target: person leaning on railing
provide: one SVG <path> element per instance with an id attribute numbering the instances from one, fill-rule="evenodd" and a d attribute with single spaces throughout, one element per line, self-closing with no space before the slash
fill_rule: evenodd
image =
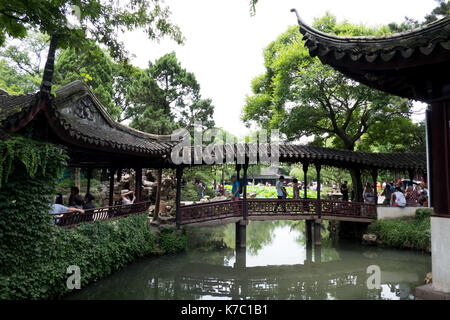
<path id="1" fill-rule="evenodd" d="M 67 207 L 61 204 L 55 203 L 57 198 L 56 195 L 53 199 L 53 203 L 48 204 L 50 205 L 49 213 L 54 219 L 57 224 L 59 219 L 63 214 L 68 213 L 78 212 L 84 214 L 85 212 L 83 209 L 74 207 Z"/>

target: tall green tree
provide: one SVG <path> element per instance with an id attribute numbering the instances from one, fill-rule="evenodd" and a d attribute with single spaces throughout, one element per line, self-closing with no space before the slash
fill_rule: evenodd
<path id="1" fill-rule="evenodd" d="M 56 88 L 76 80 L 83 80 L 88 84 L 93 92 L 114 119 L 118 119 L 121 113 L 120 106 L 115 105 L 113 100 L 114 94 L 113 82 L 114 76 L 113 72 L 114 68 L 114 63 L 108 53 L 101 49 L 92 40 L 89 45 L 89 50 L 78 50 L 70 48 L 63 50 L 59 53 L 55 64 L 54 83 Z"/>
<path id="2" fill-rule="evenodd" d="M 248 97 L 244 107 L 242 119 L 248 125 L 254 123 L 266 129 L 278 128 L 288 140 L 296 140 L 305 136 L 313 136 L 315 145 L 325 145 L 348 150 L 356 150 L 358 143 L 363 136 L 369 134 L 369 129 L 375 124 L 409 116 L 411 104 L 408 100 L 402 99 L 370 88 L 354 81 L 309 55 L 308 49 L 304 47 L 301 35 L 297 26 L 290 28 L 266 48 L 265 53 L 266 73 L 254 79 L 252 85 L 253 95 Z M 338 24 L 334 16 L 328 14 L 320 19 L 315 20 L 314 26 L 321 31 L 348 36 L 385 34 L 390 32 L 389 28 L 368 28 L 362 25 L 354 26 L 347 22 Z M 362 192 L 361 172 L 353 168 L 350 172 L 355 193 L 360 201 Z"/>
<path id="3" fill-rule="evenodd" d="M 44 34 L 58 36 L 59 47 L 66 48 L 88 48 L 91 40 L 104 45 L 108 48 L 113 58 L 123 60 L 127 58 L 127 53 L 122 44 L 118 39 L 118 33 L 125 30 L 144 29 L 150 39 L 158 39 L 164 36 L 168 36 L 181 43 L 183 38 L 178 27 L 170 22 L 170 13 L 169 9 L 161 6 L 161 0 L 133 0 L 121 1 L 120 5 L 116 0 L 92 0 L 88 1 L 78 0 L 0 0 L 0 47 L 4 44 L 7 35 L 13 38 L 24 38 L 29 30 L 37 30 Z"/>
<path id="4" fill-rule="evenodd" d="M 149 66 L 141 75 L 137 82 L 133 87 L 128 96 L 131 105 L 127 111 L 131 118 L 131 126 L 143 131 L 161 134 L 169 134 L 175 129 L 186 126 L 192 118 L 201 121 L 204 127 L 209 128 L 214 126 L 213 116 L 214 108 L 211 99 L 202 99 L 200 92 L 200 86 L 196 79 L 194 74 L 183 68 L 174 53 L 170 53 L 156 60 L 155 63 L 149 62 Z"/>
<path id="5" fill-rule="evenodd" d="M 380 121 L 371 126 L 367 135 L 364 135 L 361 142 L 358 146 L 358 150 L 372 152 L 374 151 L 379 152 L 426 152 L 426 145 L 425 122 L 423 121 L 416 123 L 409 118 L 403 118 L 399 117 L 386 122 Z"/>
<path id="6" fill-rule="evenodd" d="M 450 1 L 446 0 L 434 0 L 438 3 L 437 7 L 433 9 L 431 13 L 425 16 L 425 23 L 429 23 L 435 21 L 444 17 L 450 15 Z"/>

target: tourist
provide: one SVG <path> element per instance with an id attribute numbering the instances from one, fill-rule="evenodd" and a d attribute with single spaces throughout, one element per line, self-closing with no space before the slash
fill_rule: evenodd
<path id="1" fill-rule="evenodd" d="M 380 194 L 385 197 L 383 201 L 383 205 L 389 205 L 391 201 L 391 198 L 393 193 L 391 189 L 391 185 L 388 183 L 387 183 L 384 188 L 383 192 Z"/>
<path id="2" fill-rule="evenodd" d="M 405 194 L 406 204 L 408 206 L 417 206 L 417 202 L 419 197 L 417 190 L 413 189 L 413 185 L 409 185 L 406 190 Z"/>
<path id="3" fill-rule="evenodd" d="M 78 194 L 76 194 L 73 198 L 72 205 L 69 205 L 69 207 L 80 209 L 83 209 L 84 201 L 82 197 Z"/>
<path id="4" fill-rule="evenodd" d="M 204 183 L 200 182 L 197 185 L 197 192 L 200 199 L 200 200 L 204 198 L 204 190 L 207 188 L 202 184 Z"/>
<path id="5" fill-rule="evenodd" d="M 390 184 L 391 193 L 394 193 L 395 191 L 395 185 L 393 181 L 391 181 Z"/>
<path id="6" fill-rule="evenodd" d="M 373 190 L 369 183 L 367 183 L 365 188 L 363 194 L 364 203 L 371 204 L 375 203 L 374 202 L 374 195 Z"/>
<path id="7" fill-rule="evenodd" d="M 277 196 L 279 200 L 285 200 L 287 197 L 287 193 L 286 189 L 284 185 L 284 180 L 285 182 L 284 176 L 280 176 L 279 179 L 276 184 Z M 276 206 L 273 211 L 277 211 L 279 206 L 279 203 L 277 202 Z M 286 212 L 286 207 L 284 202 L 282 207 L 284 212 Z"/>
<path id="8" fill-rule="evenodd" d="M 406 206 L 406 200 L 404 195 L 402 191 L 400 186 L 398 186 L 395 188 L 395 192 L 392 194 L 391 199 L 391 203 L 393 206 L 404 207 Z"/>
<path id="9" fill-rule="evenodd" d="M 224 187 L 221 183 L 219 186 L 219 195 L 223 196 L 224 194 Z"/>
<path id="10" fill-rule="evenodd" d="M 231 178 L 232 186 L 232 200 L 235 201 L 239 200 L 240 194 L 240 184 L 235 175 L 234 174 Z"/>
<path id="11" fill-rule="evenodd" d="M 74 198 L 77 196 L 79 196 L 79 188 L 75 186 L 72 186 L 70 190 L 69 203 L 69 207 L 75 206 L 75 203 Z"/>
<path id="12" fill-rule="evenodd" d="M 58 204 L 63 205 L 63 197 L 61 193 L 58 193 L 56 197 L 55 204 Z"/>
<path id="13" fill-rule="evenodd" d="M 96 199 L 95 198 L 91 193 L 86 193 L 83 206 L 83 209 L 94 209 L 95 207 L 94 203 L 92 202 Z"/>
<path id="14" fill-rule="evenodd" d="M 426 194 L 425 191 L 421 191 L 420 194 L 418 201 L 418 204 L 419 202 L 420 206 L 424 206 L 427 207 L 428 205 L 428 199 Z"/>
<path id="15" fill-rule="evenodd" d="M 86 212 L 82 209 L 81 209 L 73 207 L 67 207 L 61 204 L 57 203 L 56 202 L 58 197 L 56 195 L 53 199 L 53 203 L 49 204 L 50 207 L 48 212 L 52 217 L 54 221 L 55 225 L 59 223 L 60 219 L 64 214 L 69 213 L 78 212 L 83 214 Z"/>
<path id="16" fill-rule="evenodd" d="M 53 199 L 53 203 L 50 203 L 50 208 L 49 213 L 53 215 L 58 214 L 60 214 L 70 212 L 77 212 L 84 213 L 84 210 L 82 209 L 77 208 L 73 207 L 67 207 L 61 204 L 55 202 L 57 201 L 57 196 L 56 195 Z"/>
<path id="17" fill-rule="evenodd" d="M 293 190 L 293 199 L 300 199 L 299 190 L 299 184 L 297 179 L 295 178 L 294 177 L 292 186 Z"/>
<path id="18" fill-rule="evenodd" d="M 342 195 L 342 201 L 349 201 L 349 194 L 348 181 L 344 181 L 340 188 L 340 191 Z"/>
<path id="19" fill-rule="evenodd" d="M 136 199 L 136 198 L 133 191 L 129 191 L 121 194 L 122 204 L 124 205 L 128 205 L 133 204 Z"/>
<path id="20" fill-rule="evenodd" d="M 276 183 L 276 187 L 278 199 L 286 199 L 287 195 L 286 188 L 285 190 L 284 183 L 284 176 L 280 176 L 279 179 L 280 180 Z"/>

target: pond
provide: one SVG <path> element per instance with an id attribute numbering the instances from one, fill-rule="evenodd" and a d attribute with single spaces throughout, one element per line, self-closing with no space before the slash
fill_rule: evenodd
<path id="1" fill-rule="evenodd" d="M 423 284 L 426 274 L 431 271 L 431 255 L 416 252 L 364 246 L 359 243 L 334 239 L 324 226 L 322 233 L 323 240 L 321 248 L 314 248 L 306 244 L 304 221 L 254 221 L 247 226 L 247 249 L 234 250 L 235 228 L 234 224 L 213 227 L 189 228 L 189 249 L 184 253 L 175 255 L 149 258 L 136 262 L 120 271 L 67 297 L 69 299 L 324 299 L 414 299 L 414 288 Z M 368 266 L 376 266 L 380 271 L 380 287 L 369 289 L 367 283 L 375 283 L 369 278 L 374 272 L 368 273 Z"/>

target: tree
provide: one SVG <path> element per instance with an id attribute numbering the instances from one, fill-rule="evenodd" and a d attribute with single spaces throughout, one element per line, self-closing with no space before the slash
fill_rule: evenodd
<path id="1" fill-rule="evenodd" d="M 410 118 L 395 118 L 390 121 L 382 122 L 383 121 L 378 122 L 371 126 L 367 135 L 363 136 L 361 143 L 358 147 L 358 151 L 379 152 L 426 152 L 426 147 L 425 122 L 414 123 Z"/>
<path id="2" fill-rule="evenodd" d="M 0 5 L 0 46 L 4 44 L 7 35 L 13 38 L 24 38 L 29 30 L 37 30 L 44 34 L 58 36 L 59 47 L 84 48 L 89 47 L 90 40 L 103 44 L 109 49 L 113 59 L 126 60 L 127 54 L 122 43 L 117 40 L 118 31 L 132 30 L 140 28 L 144 29 L 150 39 L 158 39 L 164 36 L 168 36 L 180 43 L 184 40 L 178 27 L 170 22 L 170 10 L 162 7 L 159 0 L 135 0 L 121 1 L 120 7 L 116 0 L 93 0 L 89 1 L 75 0 L 56 0 L 52 1 L 30 0 L 1 0 Z M 71 18 L 79 20 L 79 25 L 70 22 Z"/>
<path id="3" fill-rule="evenodd" d="M 140 130 L 160 134 L 169 134 L 175 129 L 186 126 L 191 118 L 201 121 L 204 127 L 209 128 L 214 126 L 213 118 L 214 107 L 210 99 L 202 99 L 200 93 L 200 86 L 196 79 L 194 74 L 182 68 L 174 53 L 169 53 L 158 59 L 153 63 L 149 62 L 149 67 L 141 75 L 129 93 L 129 100 L 131 104 L 127 112 L 131 119 L 132 117 L 131 126 Z"/>
<path id="4" fill-rule="evenodd" d="M 113 98 L 114 94 L 113 82 L 114 78 L 113 70 L 115 70 L 114 63 L 111 57 L 103 50 L 92 41 L 89 42 L 89 50 L 82 51 L 70 48 L 61 51 L 58 56 L 55 64 L 54 83 L 55 88 L 65 85 L 76 80 L 82 80 L 86 82 L 93 92 L 113 118 L 119 119 L 121 111 L 120 106 L 114 104 Z"/>
<path id="5" fill-rule="evenodd" d="M 268 46 L 265 51 L 265 59 L 266 73 L 254 79 L 252 85 L 253 95 L 247 97 L 242 119 L 248 126 L 253 122 L 266 129 L 277 128 L 290 140 L 295 140 L 305 136 L 315 136 L 314 144 L 330 146 L 353 151 L 364 135 L 370 134 L 369 130 L 374 124 L 410 116 L 411 102 L 370 88 L 352 80 L 328 66 L 323 64 L 316 58 L 311 58 L 301 39 L 298 27 L 290 27 L 286 32 Z M 376 29 L 363 26 L 354 26 L 346 22 L 338 24 L 334 16 L 328 14 L 314 22 L 315 27 L 321 31 L 341 35 L 366 35 L 385 34 L 391 31 L 386 27 Z M 362 191 L 361 172 L 356 169 L 350 169 L 356 196 L 360 198 Z"/>
<path id="6" fill-rule="evenodd" d="M 38 86 L 41 80 L 36 78 L 31 76 L 18 73 L 14 68 L 10 67 L 6 60 L 0 58 L 0 88 L 4 90 L 10 94 L 21 94 L 33 92 Z"/>
<path id="7" fill-rule="evenodd" d="M 9 41 L 5 48 L 0 49 L 0 54 L 1 60 L 0 69 L 2 82 L 1 87 L 11 94 L 26 93 L 34 92 L 38 89 L 41 82 L 41 73 L 43 64 L 46 58 L 46 53 L 48 46 L 49 37 L 36 32 L 30 32 L 24 41 Z"/>
<path id="8" fill-rule="evenodd" d="M 433 9 L 431 13 L 425 16 L 425 23 L 429 23 L 437 20 L 446 16 L 450 14 L 450 1 L 442 0 L 434 0 L 438 3 L 437 7 Z"/>

